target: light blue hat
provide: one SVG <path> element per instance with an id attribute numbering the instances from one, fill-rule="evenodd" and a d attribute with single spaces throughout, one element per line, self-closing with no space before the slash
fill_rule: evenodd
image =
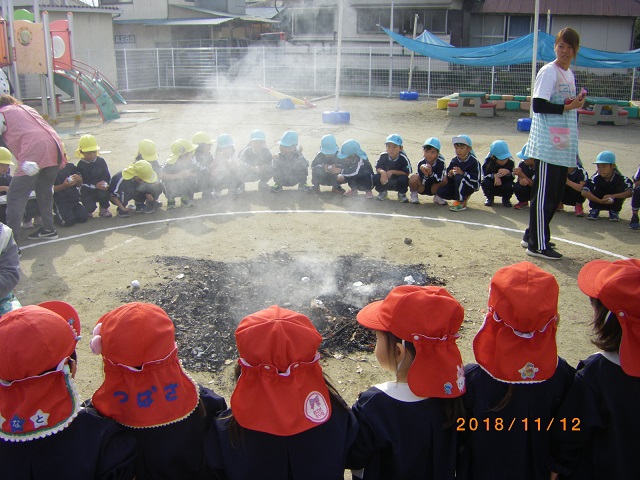
<path id="1" fill-rule="evenodd" d="M 490 154 L 494 156 L 500 160 L 505 160 L 512 157 L 506 142 L 502 140 L 495 140 L 490 146 Z"/>
<path id="2" fill-rule="evenodd" d="M 439 152 L 441 149 L 441 143 L 438 138 L 434 137 L 429 137 L 431 138 L 426 139 L 423 144 L 423 147 L 430 146 L 438 150 Z"/>
<path id="3" fill-rule="evenodd" d="M 472 142 L 471 138 L 467 135 L 461 134 L 462 135 L 454 136 L 452 139 L 452 144 L 454 144 L 458 143 L 466 145 L 470 147 L 472 147 Z"/>
<path id="4" fill-rule="evenodd" d="M 261 141 L 266 141 L 266 137 L 264 131 L 257 129 L 252 131 L 250 137 L 250 141 L 258 140 Z"/>
<path id="5" fill-rule="evenodd" d="M 321 147 L 320 152 L 326 155 L 332 155 L 337 153 L 339 149 L 336 139 L 333 134 L 327 134 L 322 137 L 321 143 Z"/>
<path id="6" fill-rule="evenodd" d="M 298 144 L 298 136 L 297 132 L 293 131 L 286 131 L 282 136 L 278 143 L 280 145 L 286 147 L 290 147 L 297 146 Z"/>
<path id="7" fill-rule="evenodd" d="M 217 145 L 217 148 L 223 148 L 235 145 L 233 140 L 231 136 L 228 134 L 222 134 L 217 137 L 216 141 Z"/>
<path id="8" fill-rule="evenodd" d="M 403 141 L 401 136 L 397 134 L 390 134 L 386 139 L 385 144 L 388 143 L 392 143 L 402 147 L 403 145 Z"/>
<path id="9" fill-rule="evenodd" d="M 616 158 L 614 153 L 610 151 L 603 151 L 598 154 L 598 155 L 595 162 L 592 163 L 597 164 L 615 164 L 616 162 Z"/>
<path id="10" fill-rule="evenodd" d="M 516 154 L 516 156 L 523 160 L 526 160 L 530 158 L 532 158 L 525 154 L 525 152 L 527 148 L 527 144 L 524 144 L 521 151 Z"/>
<path id="11" fill-rule="evenodd" d="M 362 159 L 366 159 L 368 158 L 366 154 L 362 149 L 360 145 L 357 141 L 353 139 L 349 139 L 343 143 L 340 150 L 337 154 L 338 159 L 344 159 L 353 155 L 358 155 Z"/>

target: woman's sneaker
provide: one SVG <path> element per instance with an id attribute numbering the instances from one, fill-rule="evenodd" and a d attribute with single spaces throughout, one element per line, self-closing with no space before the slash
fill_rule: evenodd
<path id="1" fill-rule="evenodd" d="M 40 228 L 40 229 L 33 233 L 28 235 L 28 239 L 33 240 L 38 240 L 57 239 L 58 237 L 57 231 L 55 229 L 51 230 L 45 230 L 44 228 Z"/>
<path id="2" fill-rule="evenodd" d="M 550 260 L 561 260 L 564 256 L 555 250 L 549 248 L 545 250 L 533 250 L 528 248 L 526 252 L 527 255 L 539 258 Z"/>

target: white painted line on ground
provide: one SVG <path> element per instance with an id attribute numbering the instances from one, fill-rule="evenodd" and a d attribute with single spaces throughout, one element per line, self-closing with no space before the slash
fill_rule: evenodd
<path id="1" fill-rule="evenodd" d="M 228 216 L 271 214 L 330 214 L 353 215 L 401 218 L 416 220 L 426 220 L 487 228 L 516 233 L 523 234 L 523 231 L 512 228 L 461 220 L 389 213 L 356 211 L 322 210 L 258 210 L 254 211 L 241 211 L 210 213 L 182 217 L 153 220 L 105 228 L 61 238 L 46 241 L 21 247 L 21 251 L 59 242 L 74 240 L 93 235 L 134 227 L 202 218 L 208 218 Z M 587 244 L 557 237 L 552 238 L 557 241 L 591 250 L 602 254 L 621 259 L 627 259 L 628 257 Z"/>

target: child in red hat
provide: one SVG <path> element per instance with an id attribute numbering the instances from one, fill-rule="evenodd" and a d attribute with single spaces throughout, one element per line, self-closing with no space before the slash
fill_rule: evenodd
<path id="1" fill-rule="evenodd" d="M 347 452 L 354 438 L 357 429 L 354 417 L 341 397 L 326 379 L 319 363 L 320 355 L 317 350 L 323 338 L 305 315 L 273 306 L 248 316 L 241 321 L 235 333 L 239 356 L 239 377 L 231 399 L 231 409 L 220 415 L 209 431 L 206 442 L 207 462 L 213 472 L 229 480 L 280 480 L 284 479 L 327 480 L 343 480 Z"/>
<path id="2" fill-rule="evenodd" d="M 555 277 L 529 262 L 521 262 L 498 270 L 491 280 L 487 315 L 473 342 L 473 348 L 477 364 L 466 365 L 467 392 L 463 400 L 468 417 L 458 425 L 465 433 L 457 479 L 549 479 L 550 472 L 547 466 L 550 440 L 549 427 L 572 380 L 575 370 L 557 355 L 556 334 L 558 322 L 558 303 L 559 287 Z"/>
<path id="3" fill-rule="evenodd" d="M 377 385 L 362 393 L 352 409 L 359 423 L 358 436 L 350 452 L 348 465 L 352 470 L 354 478 L 375 479 L 417 478 L 439 480 L 453 479 L 455 475 L 456 455 L 456 437 L 455 424 L 457 417 L 462 415 L 461 396 L 466 392 L 462 358 L 456 343 L 458 332 L 464 318 L 464 309 L 445 289 L 433 286 L 426 287 L 405 285 L 394 288 L 384 300 L 367 305 L 357 315 L 357 322 L 376 331 L 376 357 L 382 368 L 396 374 L 396 380 Z"/>
<path id="4" fill-rule="evenodd" d="M 640 471 L 639 440 L 640 422 L 636 408 L 640 402 L 640 260 L 635 259 L 613 261 L 596 260 L 586 264 L 578 275 L 578 287 L 590 298 L 594 312 L 592 341 L 601 351 L 592 355 L 579 363 L 574 382 L 563 403 L 558 416 L 567 418 L 566 428 L 556 425 L 554 440 L 552 471 L 561 473 L 561 478 L 600 479 L 626 479 L 637 478 Z"/>
<path id="5" fill-rule="evenodd" d="M 0 319 L 0 470 L 2 478 L 11 479 L 99 479 L 130 479 L 134 478 L 135 441 L 112 421 L 99 416 L 95 410 L 81 406 L 74 379 L 77 364 L 75 348 L 80 336 L 80 320 L 73 306 L 63 302 L 53 301 L 37 305 L 26 306 L 5 314 Z"/>
<path id="6" fill-rule="evenodd" d="M 138 454 L 135 479 L 205 479 L 203 441 L 206 427 L 215 415 L 227 408 L 223 398 L 195 382 L 182 368 L 175 341 L 173 323 L 164 310 L 154 305 L 135 302 L 123 305 L 101 317 L 93 331 L 91 348 L 94 353 L 103 355 L 104 382 L 92 396 L 92 404 L 99 412 L 121 424 L 137 440 Z"/>

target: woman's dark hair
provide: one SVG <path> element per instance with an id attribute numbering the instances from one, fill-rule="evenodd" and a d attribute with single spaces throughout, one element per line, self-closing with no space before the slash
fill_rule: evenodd
<path id="1" fill-rule="evenodd" d="M 445 422 L 442 428 L 448 428 L 454 425 L 458 418 L 464 417 L 464 409 L 462 397 L 458 397 L 454 398 L 443 398 L 439 399 L 442 403 L 443 408 L 445 415 Z M 394 352 L 397 344 L 404 341 L 389 331 L 380 331 L 384 337 L 387 349 L 388 359 L 390 365 L 395 365 L 397 370 L 398 365 L 396 362 Z M 416 351 L 414 344 L 413 343 L 405 340 L 404 343 L 405 348 L 411 355 L 415 359 Z"/>
<path id="2" fill-rule="evenodd" d="M 573 29 L 568 27 L 559 31 L 555 38 L 554 47 L 561 41 L 569 45 L 573 48 L 574 54 L 574 61 L 578 53 L 580 45 L 580 41 L 579 34 Z"/>
<path id="3" fill-rule="evenodd" d="M 228 429 L 230 442 L 232 447 L 237 448 L 243 443 L 243 432 L 242 428 L 234 417 L 231 409 L 229 409 L 227 414 L 218 417 L 223 420 L 229 420 Z M 350 408 L 331 382 L 327 374 L 323 371 L 323 376 L 328 389 L 330 399 L 332 408 L 340 408 L 348 412 Z M 241 368 L 240 364 L 236 364 L 234 371 L 234 376 L 236 384 L 241 374 Z"/>
<path id="4" fill-rule="evenodd" d="M 3 107 L 9 105 L 18 105 L 22 103 L 12 96 L 7 94 L 3 94 L 1 95 L 0 96 L 0 107 Z"/>
<path id="5" fill-rule="evenodd" d="M 594 310 L 594 318 L 592 322 L 593 334 L 592 343 L 603 351 L 612 352 L 617 352 L 620 346 L 622 334 L 622 330 L 617 316 L 612 312 L 597 298 L 591 298 L 591 303 Z"/>

